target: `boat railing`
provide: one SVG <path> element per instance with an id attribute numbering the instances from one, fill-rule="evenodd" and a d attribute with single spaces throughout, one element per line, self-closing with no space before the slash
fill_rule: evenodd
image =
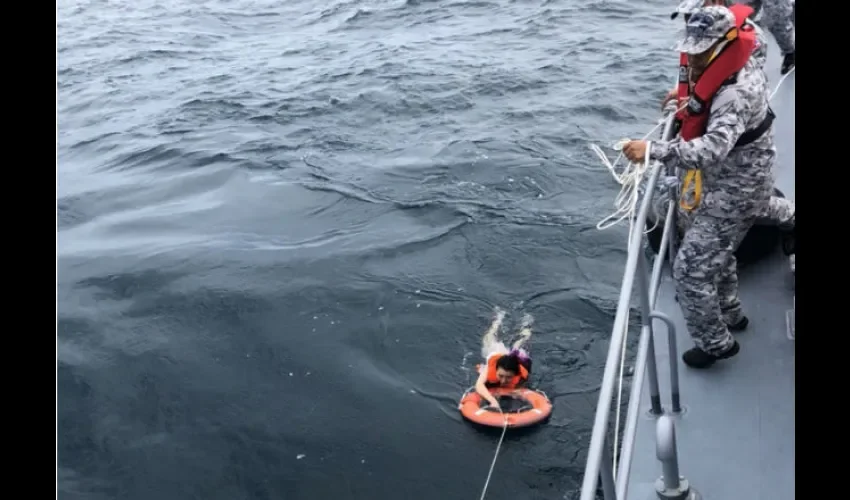
<path id="1" fill-rule="evenodd" d="M 659 320 L 666 326 L 669 350 L 671 399 L 670 412 L 677 413 L 681 411 L 678 377 L 676 334 L 675 325 L 669 317 L 654 309 L 666 255 L 674 256 L 674 239 L 670 236 L 675 224 L 675 202 L 669 203 L 664 223 L 661 244 L 650 275 L 644 244 L 644 233 L 656 185 L 662 168 L 654 168 L 647 171 L 650 175 L 629 236 L 628 254 L 595 416 L 582 486 L 580 500 L 594 500 L 601 479 L 604 500 L 625 500 L 628 493 L 628 485 L 645 377 L 649 381 L 650 413 L 657 417 L 656 428 L 656 456 L 661 463 L 662 477 L 655 483 L 659 498 L 676 499 L 690 498 L 691 494 L 687 481 L 679 476 L 674 421 L 669 415 L 665 415 L 660 396 L 654 342 L 653 320 Z M 618 463 L 613 463 L 613 447 L 608 437 L 609 421 L 620 361 L 635 282 L 637 282 L 641 316 L 641 329 Z M 668 140 L 674 136 L 674 113 L 665 118 L 661 139 Z"/>

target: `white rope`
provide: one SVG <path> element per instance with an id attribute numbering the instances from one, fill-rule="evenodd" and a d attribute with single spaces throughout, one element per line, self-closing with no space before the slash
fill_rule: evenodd
<path id="1" fill-rule="evenodd" d="M 640 164 L 628 163 L 621 173 L 617 174 L 617 164 L 623 158 L 622 149 L 629 139 L 620 139 L 611 148 L 620 152 L 612 163 L 600 147 L 594 144 L 589 145 L 622 188 L 616 197 L 614 203 L 616 210 L 597 224 L 597 229 L 602 230 L 607 229 L 621 222 L 625 219 L 636 215 L 638 199 L 638 188 L 648 168 L 649 162 L 644 162 Z M 782 76 L 768 99 L 772 100 L 787 77 L 795 71 L 796 65 L 789 72 Z M 666 119 L 665 115 L 641 140 L 645 140 L 662 126 Z M 673 112 L 678 112 L 687 106 L 684 104 Z"/>
<path id="2" fill-rule="evenodd" d="M 614 204 L 616 210 L 597 224 L 597 230 L 605 230 L 629 218 L 629 245 L 630 247 L 639 198 L 639 188 L 645 175 L 650 168 L 649 156 L 652 144 L 648 141 L 644 161 L 638 164 L 629 162 L 619 175 L 616 168 L 618 162 L 624 157 L 622 150 L 629 139 L 622 139 L 613 145 L 613 149 L 620 152 L 612 163 L 598 145 L 593 144 L 589 145 L 622 188 L 615 198 Z M 621 352 L 618 382 L 617 403 L 615 409 L 615 420 L 612 469 L 616 480 L 619 441 L 619 427 L 621 415 L 622 390 L 628 334 L 629 311 L 626 311 L 626 320 L 624 324 L 624 339 Z M 769 102 L 775 96 L 785 79 L 797 69 L 795 65 L 790 71 L 781 77 L 769 98 Z M 640 140 L 645 140 L 666 122 L 666 115 Z M 661 222 L 656 220 L 654 225 L 644 232 L 651 232 Z M 686 103 L 672 112 L 676 113 L 688 105 Z M 647 190 L 656 188 L 653 186 L 647 186 Z"/>
<path id="3" fill-rule="evenodd" d="M 622 187 L 615 199 L 614 204 L 616 211 L 605 218 L 596 225 L 597 229 L 604 230 L 614 226 L 628 218 L 631 228 L 632 219 L 636 213 L 638 200 L 638 189 L 650 162 L 645 160 L 642 164 L 636 164 L 629 162 L 620 174 L 617 173 L 616 165 L 623 157 L 622 149 L 630 139 L 622 139 L 613 145 L 613 149 L 621 151 L 612 164 L 600 147 L 594 144 L 590 144 L 590 148 L 595 152 L 605 166 L 611 173 L 614 178 Z M 659 128 L 664 123 L 665 117 L 640 140 L 645 140 Z"/>
<path id="4" fill-rule="evenodd" d="M 505 436 L 508 425 L 508 420 L 507 416 L 505 416 L 503 428 L 502 433 L 497 446 L 483 489 L 479 500 L 484 500 L 486 493 L 499 453 L 503 440 Z M 502 411 L 500 407 L 500 412 Z"/>
<path id="5" fill-rule="evenodd" d="M 629 331 L 628 326 L 630 318 L 630 310 L 627 310 L 625 320 L 623 324 L 623 341 L 620 356 L 620 363 L 618 372 L 618 379 L 617 400 L 615 414 L 614 441 L 612 471 L 614 480 L 616 480 L 619 442 L 619 427 L 620 423 L 624 375 L 628 335 Z M 633 182 L 632 194 L 630 196 L 632 205 L 628 214 L 629 218 L 629 232 L 630 238 L 627 246 L 630 247 L 632 242 L 634 223 L 634 216 L 636 209 L 638 198 L 638 193 L 637 189 L 640 184 L 642 178 L 651 163 L 649 159 L 651 150 L 651 142 L 647 141 L 647 145 L 642 168 L 635 169 L 636 173 Z"/>
<path id="6" fill-rule="evenodd" d="M 789 72 L 782 76 L 778 82 L 777 85 L 769 97 L 769 101 L 770 99 L 771 101 L 778 91 L 784 80 L 794 72 L 796 68 L 796 65 L 789 70 Z"/>
<path id="7" fill-rule="evenodd" d="M 628 163 L 621 173 L 617 174 L 617 164 L 623 158 L 622 149 L 629 139 L 620 139 L 611 148 L 620 152 L 612 163 L 600 147 L 594 144 L 589 145 L 622 188 L 616 197 L 614 203 L 616 210 L 597 224 L 597 229 L 602 230 L 607 229 L 621 222 L 625 219 L 637 215 L 638 189 L 650 163 L 646 161 L 640 164 Z M 769 97 L 771 101 L 787 77 L 795 71 L 796 65 L 790 71 L 781 77 L 773 91 Z M 645 140 L 662 126 L 666 119 L 665 115 L 641 140 Z M 673 112 L 678 112 L 687 106 L 684 104 Z"/>

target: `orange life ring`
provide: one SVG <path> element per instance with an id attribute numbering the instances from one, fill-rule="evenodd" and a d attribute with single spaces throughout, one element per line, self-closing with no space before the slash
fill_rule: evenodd
<path id="1" fill-rule="evenodd" d="M 507 428 L 513 428 L 526 427 L 540 423 L 550 416 L 553 407 L 547 396 L 541 391 L 523 388 L 519 389 L 497 388 L 488 389 L 494 397 L 510 396 L 521 399 L 530 404 L 531 408 L 518 412 L 501 413 L 496 411 L 481 407 L 483 398 L 472 388 L 462 395 L 459 405 L 459 409 L 463 417 L 477 424 L 493 427 L 503 427 L 507 417 Z"/>

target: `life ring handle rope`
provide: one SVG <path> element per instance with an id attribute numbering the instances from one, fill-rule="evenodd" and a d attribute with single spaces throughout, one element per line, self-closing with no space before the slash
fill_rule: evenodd
<path id="1" fill-rule="evenodd" d="M 497 446 L 483 489 L 479 500 L 484 500 L 494 469 L 500 450 L 502 444 L 508 427 L 508 419 L 506 415 L 505 417 L 501 435 L 499 440 Z"/>

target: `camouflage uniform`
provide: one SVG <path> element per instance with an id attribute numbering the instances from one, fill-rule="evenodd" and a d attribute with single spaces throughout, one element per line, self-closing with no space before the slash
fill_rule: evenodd
<path id="1" fill-rule="evenodd" d="M 770 89 L 764 72 L 753 65 L 748 65 L 738 73 L 737 80 L 722 87 L 713 98 L 706 133 L 702 136 L 686 142 L 679 137 L 669 142 L 653 143 L 649 158 L 683 170 L 700 169 L 703 177 L 702 201 L 690 215 L 690 223 L 674 261 L 673 274 L 681 307 L 699 356 L 711 355 L 715 358 L 736 353 L 738 348 L 727 327 L 743 318 L 738 294 L 736 261 L 733 252 L 760 214 L 766 214 L 774 180 L 772 170 L 776 153 L 771 129 L 756 140 L 742 147 L 733 147 L 744 131 L 755 129 L 767 116 Z M 726 7 L 710 6 L 698 10 L 691 18 L 692 23 L 700 16 L 714 22 L 687 34 L 676 50 L 695 54 L 704 52 L 722 37 L 734 24 L 734 17 Z M 693 349 L 683 356 L 687 360 Z"/>
<path id="2" fill-rule="evenodd" d="M 678 177 L 670 176 L 659 176 L 657 182 L 648 219 L 650 224 L 663 224 L 671 198 L 677 201 L 679 197 L 679 188 L 684 176 L 680 174 Z M 764 225 L 774 225 L 785 230 L 792 230 L 795 226 L 795 201 L 776 196 L 771 196 L 763 212 L 757 216 L 755 224 Z M 677 205 L 677 227 L 680 234 L 684 233 L 690 225 L 692 214 L 684 210 Z M 641 184 L 639 190 L 641 199 L 645 192 L 645 184 Z"/>
<path id="3" fill-rule="evenodd" d="M 766 25 L 774 37 L 781 51 L 783 58 L 780 73 L 787 74 L 795 65 L 795 5 L 793 0 L 743 0 L 742 3 L 746 3 L 754 8 L 756 12 L 762 9 L 762 23 Z"/>
<path id="4" fill-rule="evenodd" d="M 791 200 L 775 196 L 771 196 L 768 205 L 765 209 L 764 213 L 758 215 L 757 224 L 772 225 L 776 225 L 783 229 L 792 229 L 795 225 L 795 203 Z"/>
<path id="5" fill-rule="evenodd" d="M 668 202 L 672 198 L 677 200 L 679 196 L 678 189 L 684 178 L 684 171 L 679 170 L 676 177 L 659 175 L 655 190 L 652 209 L 649 215 L 650 223 L 662 223 L 667 213 Z M 781 227 L 787 225 L 789 214 L 793 217 L 793 202 L 777 197 L 772 197 L 767 212 L 759 217 L 758 222 L 766 224 L 774 224 Z M 747 20 L 747 24 L 753 27 L 756 34 L 756 47 L 746 67 L 752 69 L 763 70 L 766 62 L 768 45 L 764 30 L 751 20 Z M 679 13 L 687 15 L 697 12 L 708 4 L 710 0 L 683 0 L 676 8 L 672 16 L 674 19 Z M 680 235 L 684 233 L 689 226 L 690 214 L 679 207 L 677 207 L 677 225 Z M 638 187 L 641 197 L 645 194 L 645 183 Z M 675 108 L 676 103 L 672 100 L 670 111 Z M 727 5 L 733 4 L 730 0 L 724 0 Z"/>
<path id="6" fill-rule="evenodd" d="M 788 235 L 787 231 L 795 229 L 795 203 L 789 199 L 772 196 L 765 213 L 761 214 L 757 220 L 757 224 L 776 225 L 787 233 L 783 237 L 786 241 L 794 236 Z M 748 64 L 752 63 L 756 68 L 763 69 L 767 58 L 767 43 L 763 29 L 754 23 L 757 39 L 757 46 Z M 791 40 L 790 51 L 785 50 L 779 36 L 774 32 L 775 37 L 785 57 L 783 64 L 782 72 L 786 73 L 793 64 L 794 42 L 794 34 L 792 24 L 790 35 Z M 764 16 L 769 16 L 771 12 L 781 12 L 782 9 L 769 5 L 764 12 Z M 792 273 L 795 272 L 795 256 L 792 252 L 790 256 L 790 265 Z M 787 0 L 767 0 L 774 4 L 783 3 Z M 790 25 L 790 8 L 789 15 L 785 17 Z M 789 52 L 792 60 L 789 61 Z M 788 243 L 783 243 L 784 248 Z"/>
<path id="7" fill-rule="evenodd" d="M 757 224 L 776 225 L 784 229 L 793 228 L 794 224 L 795 205 L 793 201 L 783 198 L 772 196 L 766 211 L 758 217 Z M 748 67 L 763 70 L 767 59 L 768 42 L 763 29 L 749 19 L 746 23 L 754 27 L 757 46 L 748 62 Z M 655 213 L 661 213 L 660 220 L 662 220 L 666 211 L 666 203 L 669 198 L 669 188 L 679 186 L 684 175 L 680 173 L 678 183 L 675 179 L 659 177 L 654 203 Z M 675 14 L 691 14 L 697 11 L 706 4 L 708 0 L 684 0 L 676 7 Z M 677 221 L 680 232 L 684 232 L 688 226 L 688 213 L 679 208 Z M 734 3 L 730 0 L 726 0 L 727 5 Z M 758 4 L 752 6 L 757 9 L 762 5 Z"/>
<path id="8" fill-rule="evenodd" d="M 791 200 L 775 196 L 771 197 L 765 211 L 758 216 L 755 224 L 766 225 L 774 225 L 786 231 L 795 228 L 795 203 Z M 684 171 L 679 170 L 676 177 L 659 176 L 654 196 L 650 224 L 657 223 L 662 223 L 667 212 L 668 202 L 672 198 L 677 200 L 680 194 L 677 189 L 681 184 L 684 177 Z M 756 35 L 756 48 L 747 64 L 747 68 L 751 70 L 763 70 L 767 59 L 768 42 L 763 29 L 749 19 L 746 23 L 754 27 Z M 710 0 L 683 0 L 674 11 L 673 17 L 680 13 L 685 14 L 692 14 L 700 10 Z M 679 234 L 684 234 L 690 225 L 692 215 L 677 206 L 677 228 Z M 794 269 L 794 255 L 790 254 L 792 273 Z M 641 197 L 645 187 L 641 185 Z M 727 5 L 734 3 L 726 0 Z M 759 8 L 760 4 L 753 7 Z"/>
<path id="9" fill-rule="evenodd" d="M 795 28 L 793 20 L 793 4 L 791 0 L 752 0 L 746 3 L 758 11 L 760 7 L 763 7 L 762 14 L 762 22 L 769 30 L 774 37 L 783 55 L 795 52 Z"/>
<path id="10" fill-rule="evenodd" d="M 782 74 L 786 73 L 793 65 L 795 49 L 795 35 L 792 17 L 793 10 L 790 0 L 764 0 L 765 8 L 763 15 L 764 22 L 768 27 L 776 40 L 785 59 Z M 763 29 L 751 20 L 747 20 L 747 23 L 755 28 L 757 40 L 757 47 L 753 54 L 754 61 L 759 67 L 763 67 L 766 60 L 768 43 Z M 673 13 L 674 19 L 679 13 L 690 14 L 707 5 L 710 0 L 682 0 Z M 722 0 L 727 6 L 737 3 L 744 3 L 751 6 L 757 12 L 762 8 L 762 0 Z"/>

